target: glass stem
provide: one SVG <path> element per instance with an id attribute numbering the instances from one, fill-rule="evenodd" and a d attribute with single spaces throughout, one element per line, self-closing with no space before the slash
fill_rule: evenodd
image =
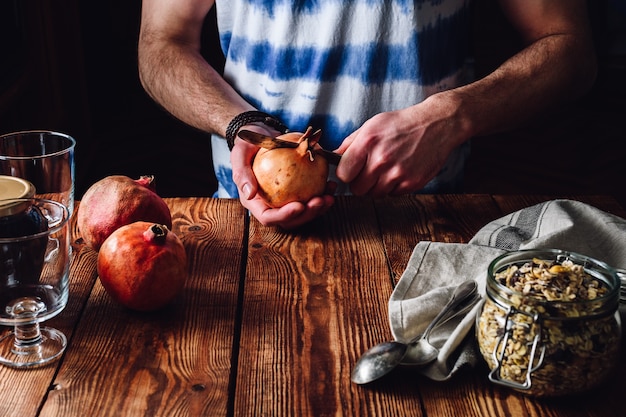
<path id="1" fill-rule="evenodd" d="M 13 352 L 16 354 L 30 354 L 36 352 L 42 340 L 39 322 L 34 323 L 21 325 L 16 325 L 14 329 L 14 347 Z"/>
<path id="2" fill-rule="evenodd" d="M 17 355 L 26 355 L 35 354 L 40 351 L 40 346 L 43 340 L 39 324 L 36 320 L 32 322 L 21 324 L 16 324 L 14 328 L 14 344 L 12 352 Z M 13 316 L 17 318 L 36 318 L 38 314 L 46 310 L 45 304 L 38 298 L 25 297 L 14 300 L 10 305 L 10 310 Z"/>

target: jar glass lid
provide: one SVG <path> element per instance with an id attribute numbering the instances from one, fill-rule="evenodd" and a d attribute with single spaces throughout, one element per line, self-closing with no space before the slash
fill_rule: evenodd
<path id="1" fill-rule="evenodd" d="M 0 175 L 0 217 L 8 216 L 22 212 L 26 209 L 28 205 L 25 205 L 24 202 L 6 201 L 1 201 L 3 200 L 23 198 L 32 198 L 35 194 L 35 188 L 33 184 L 26 180 L 16 177 Z"/>

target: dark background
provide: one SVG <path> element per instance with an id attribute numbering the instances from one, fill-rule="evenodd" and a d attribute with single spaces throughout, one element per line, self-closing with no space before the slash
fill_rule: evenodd
<path id="1" fill-rule="evenodd" d="M 211 196 L 215 188 L 208 135 L 187 126 L 172 117 L 155 104 L 142 89 L 137 74 L 136 52 L 141 0 L 0 0 L 0 133 L 32 129 L 52 129 L 71 134 L 76 138 L 77 199 L 94 182 L 108 175 L 119 174 L 135 177 L 145 174 L 155 174 L 158 193 L 164 196 Z M 626 113 L 626 9 L 623 0 L 590 0 L 589 4 L 600 67 L 598 79 L 590 94 L 531 125 L 508 133 L 475 140 L 467 174 L 466 192 L 508 193 L 613 194 L 625 204 L 626 157 L 624 117 Z M 519 48 L 516 37 L 499 13 L 495 0 L 477 0 L 475 10 L 475 26 L 472 40 L 477 75 L 487 73 Z M 221 67 L 221 57 L 215 33 L 206 31 L 203 53 L 214 66 Z"/>

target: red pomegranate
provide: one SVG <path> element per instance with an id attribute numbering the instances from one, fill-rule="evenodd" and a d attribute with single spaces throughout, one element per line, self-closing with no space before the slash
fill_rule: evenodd
<path id="1" fill-rule="evenodd" d="M 104 178 L 93 184 L 85 193 L 81 200 L 77 216 L 77 226 L 86 245 L 97 251 L 108 236 L 122 226 L 138 221 L 152 222 L 165 225 L 170 229 L 172 225 L 171 213 L 165 201 L 154 190 L 154 176 L 142 176 L 137 180 L 121 175 L 112 175 Z"/>
<path id="2" fill-rule="evenodd" d="M 139 311 L 153 311 L 161 308 L 170 303 L 183 288 L 186 277 L 186 252 L 180 239 L 164 225 L 140 221 L 117 228 L 103 243 L 98 254 L 97 267 L 99 278 L 106 291 L 115 301 L 128 308 Z"/>

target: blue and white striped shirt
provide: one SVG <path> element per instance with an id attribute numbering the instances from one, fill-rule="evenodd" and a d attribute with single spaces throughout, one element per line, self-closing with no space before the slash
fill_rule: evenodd
<path id="1" fill-rule="evenodd" d="M 466 81 L 465 67 L 468 50 L 469 20 L 469 0 L 216 0 L 218 26 L 222 48 L 226 58 L 224 77 L 243 97 L 256 107 L 279 118 L 293 131 L 304 131 L 309 126 L 322 129 L 323 135 L 320 144 L 327 149 L 334 149 L 351 133 L 377 113 L 405 108 L 419 102 L 434 93 L 456 87 Z M 214 136 L 212 142 L 214 166 L 219 184 L 218 197 L 237 197 L 237 191 L 232 179 L 228 149 L 223 138 Z M 436 179 L 426 187 L 429 192 L 440 191 L 447 182 L 456 181 L 461 175 L 466 152 L 459 150 Z"/>

